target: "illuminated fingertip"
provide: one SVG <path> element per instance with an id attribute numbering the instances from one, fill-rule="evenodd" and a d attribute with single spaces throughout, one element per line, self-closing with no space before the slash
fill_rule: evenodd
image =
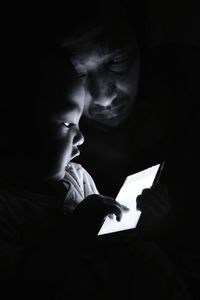
<path id="1" fill-rule="evenodd" d="M 123 206 L 123 211 L 127 212 L 131 210 L 126 206 Z"/>
<path id="2" fill-rule="evenodd" d="M 108 216 L 110 219 L 114 219 L 114 215 L 113 214 L 109 214 Z"/>
<path id="3" fill-rule="evenodd" d="M 119 223 L 121 220 L 121 215 L 117 215 L 119 216 L 116 216 L 116 219 Z"/>

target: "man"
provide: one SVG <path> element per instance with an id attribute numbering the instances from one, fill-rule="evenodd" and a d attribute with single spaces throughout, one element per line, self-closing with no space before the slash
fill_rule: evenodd
<path id="1" fill-rule="evenodd" d="M 139 37 L 136 27 L 137 22 L 127 23 L 127 19 L 115 6 L 112 13 L 104 7 L 103 15 L 98 8 L 96 20 L 90 11 L 92 20 L 83 13 L 86 21 L 76 26 L 76 31 L 72 28 L 68 35 L 63 39 L 62 46 L 70 58 L 85 87 L 86 95 L 86 103 L 80 125 L 82 131 L 86 137 L 81 156 L 78 161 L 82 163 L 94 178 L 100 192 L 115 197 L 127 175 L 131 174 L 162 161 L 166 161 L 165 169 L 160 181 L 166 184 L 170 195 L 171 212 L 168 218 L 168 227 L 166 231 L 162 229 L 158 241 L 185 275 L 193 292 L 198 289 L 198 273 L 199 267 L 194 267 L 194 263 L 199 266 L 198 260 L 199 254 L 197 250 L 198 239 L 194 232 L 198 226 L 198 216 L 195 214 L 188 219 L 188 199 L 193 199 L 195 212 L 199 212 L 199 206 L 196 200 L 198 194 L 195 187 L 199 177 L 190 174 L 198 174 L 199 162 L 194 163 L 192 158 L 196 147 L 196 142 L 191 124 L 198 124 L 197 100 L 199 96 L 198 80 L 199 52 L 198 47 L 178 45 L 170 45 L 160 46 L 153 49 L 145 48 Z"/>
<path id="2" fill-rule="evenodd" d="M 62 42 L 62 46 L 70 58 L 85 87 L 86 93 L 84 111 L 80 126 L 86 138 L 79 161 L 85 165 L 95 179 L 100 191 L 109 195 L 116 196 L 126 176 L 167 159 L 175 151 L 174 146 L 175 140 L 177 144 L 181 136 L 181 132 L 184 127 L 190 113 L 191 105 L 188 100 L 190 91 L 190 83 L 183 89 L 186 73 L 181 71 L 185 68 L 181 64 L 185 57 L 185 52 L 179 47 L 169 46 L 153 50 L 144 48 L 144 44 L 138 36 L 139 19 L 131 23 L 127 21 L 127 15 L 116 6 L 112 13 L 108 6 L 107 11 L 100 6 L 95 15 L 91 15 L 90 19 L 85 16 L 85 20 L 79 21 L 75 28 L 71 25 L 71 29 Z M 101 168 L 106 165 L 106 171 Z"/>

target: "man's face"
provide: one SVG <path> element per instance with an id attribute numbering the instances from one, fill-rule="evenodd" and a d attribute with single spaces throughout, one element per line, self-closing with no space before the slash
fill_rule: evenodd
<path id="1" fill-rule="evenodd" d="M 79 129 L 79 122 L 83 109 L 85 96 L 83 87 L 72 66 L 68 64 L 63 60 L 58 57 L 50 56 L 45 61 L 43 64 L 40 80 L 40 86 L 38 94 L 38 98 L 37 119 L 38 137 L 36 145 L 35 154 L 38 154 L 42 176 L 48 179 L 54 179 L 58 180 L 63 178 L 65 172 L 65 168 L 69 161 L 79 154 L 78 146 L 83 143 L 83 136 Z"/>
<path id="2" fill-rule="evenodd" d="M 104 43 L 90 42 L 80 44 L 78 49 L 76 49 L 71 57 L 71 60 L 75 68 L 85 87 L 86 93 L 86 99 L 84 109 L 84 116 L 108 127 L 116 127 L 122 124 L 129 115 L 135 102 L 138 89 L 140 73 L 140 62 L 138 45 L 135 41 L 128 44 L 120 45 L 113 45 L 109 40 L 107 44 L 104 40 Z"/>

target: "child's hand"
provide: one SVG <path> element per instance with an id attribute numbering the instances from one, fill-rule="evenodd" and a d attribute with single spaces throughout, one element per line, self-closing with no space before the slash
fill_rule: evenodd
<path id="1" fill-rule="evenodd" d="M 97 220 L 99 218 L 103 220 L 107 215 L 113 215 L 113 213 L 116 217 L 116 220 L 119 221 L 121 220 L 123 212 L 126 212 L 130 210 L 125 206 L 117 202 L 117 201 L 110 197 L 96 194 L 92 194 L 87 197 L 77 206 L 76 211 L 76 212 L 80 212 L 84 215 L 84 219 L 85 218 L 93 219 L 92 218 L 94 215 Z"/>
<path id="2" fill-rule="evenodd" d="M 129 210 L 126 206 L 122 205 L 113 199 L 113 198 L 96 194 L 92 194 L 84 199 L 76 208 L 74 212 L 72 214 L 75 221 L 75 218 L 77 223 L 79 227 L 79 228 L 76 226 L 79 231 L 80 229 L 80 232 L 87 232 L 92 235 L 95 236 L 98 232 L 100 228 L 102 223 L 107 215 L 112 215 L 113 213 L 116 217 L 117 221 L 120 221 L 123 213 L 129 211 Z"/>
<path id="3" fill-rule="evenodd" d="M 166 218 L 169 213 L 170 209 L 170 205 L 168 189 L 165 185 L 158 184 L 149 189 L 145 189 L 143 190 L 141 195 L 138 196 L 136 200 L 137 204 L 137 209 L 141 211 L 142 213 L 141 217 L 138 224 L 138 229 L 142 232 L 149 233 L 159 231 Z"/>

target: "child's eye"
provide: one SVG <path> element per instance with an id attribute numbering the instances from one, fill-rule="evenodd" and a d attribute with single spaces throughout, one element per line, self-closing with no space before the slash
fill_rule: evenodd
<path id="1" fill-rule="evenodd" d="M 74 124 L 73 123 L 63 122 L 63 125 L 68 128 L 70 128 L 74 126 Z"/>

